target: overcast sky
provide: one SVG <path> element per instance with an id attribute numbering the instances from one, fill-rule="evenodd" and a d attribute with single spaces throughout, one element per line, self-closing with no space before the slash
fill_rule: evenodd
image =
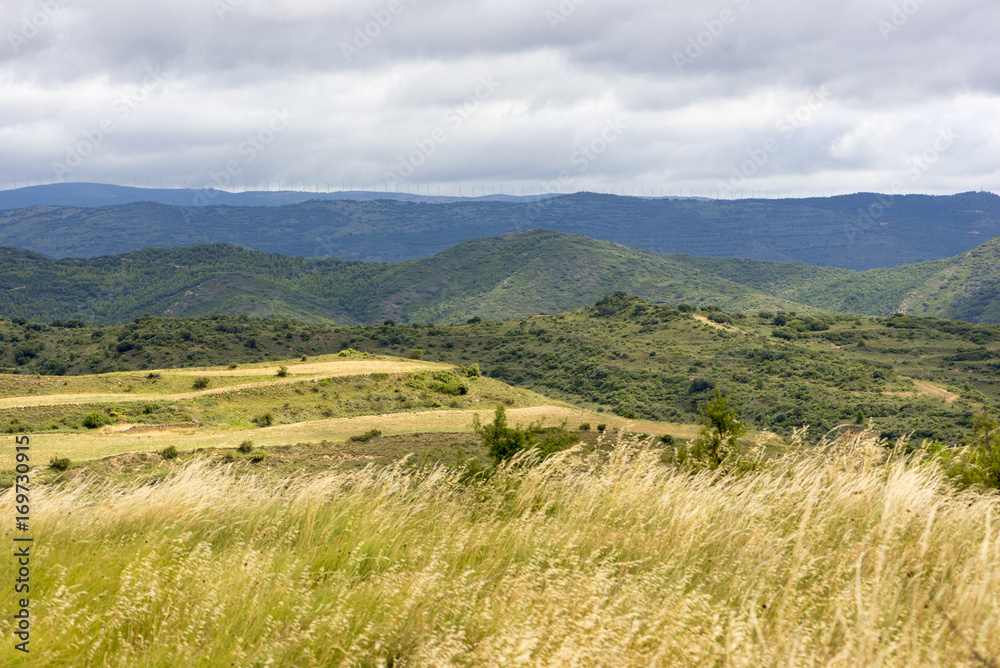
<path id="1" fill-rule="evenodd" d="M 596 191 L 635 193 L 818 195 L 860 191 L 946 193 L 983 189 L 1000 193 L 1000 3 L 993 0 L 478 0 L 2 0 L 0 12 L 0 188 L 57 181 L 89 181 L 143 185 L 244 188 L 370 189 L 449 194 Z"/>

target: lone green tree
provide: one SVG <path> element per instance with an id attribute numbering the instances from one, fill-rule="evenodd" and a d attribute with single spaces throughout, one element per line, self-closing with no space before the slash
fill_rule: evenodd
<path id="1" fill-rule="evenodd" d="M 712 397 L 702 409 L 699 422 L 703 425 L 692 447 L 691 455 L 707 463 L 709 467 L 716 468 L 728 457 L 740 454 L 739 438 L 745 433 L 745 426 L 739 421 L 737 408 L 729 406 L 729 397 L 722 395 L 719 390 L 715 389 Z"/>

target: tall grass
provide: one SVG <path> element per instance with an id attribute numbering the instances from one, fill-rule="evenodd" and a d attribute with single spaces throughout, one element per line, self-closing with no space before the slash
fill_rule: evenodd
<path id="1" fill-rule="evenodd" d="M 683 473 L 659 463 L 659 451 L 621 441 L 609 456 L 557 455 L 531 468 L 516 460 L 487 481 L 467 483 L 445 468 L 415 472 L 403 466 L 280 480 L 236 476 L 197 462 L 158 485 L 126 488 L 86 483 L 40 492 L 34 506 L 33 652 L 29 661 L 14 655 L 9 614 L 0 623 L 2 665 L 77 666 L 579 665 L 898 666 L 988 665 L 1000 655 L 1000 544 L 997 496 L 952 490 L 934 467 L 882 461 L 881 449 L 859 440 L 833 450 L 785 458 L 756 472 L 734 477 Z M 4 582 L 12 582 L 12 558 L 0 560 Z"/>

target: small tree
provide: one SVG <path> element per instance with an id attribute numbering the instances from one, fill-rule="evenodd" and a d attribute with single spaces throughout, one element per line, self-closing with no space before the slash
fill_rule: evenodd
<path id="1" fill-rule="evenodd" d="M 703 425 L 691 449 L 692 456 L 705 462 L 712 468 L 719 466 L 726 458 L 740 453 L 738 439 L 745 431 L 745 426 L 737 419 L 738 411 L 729 405 L 729 397 L 722 395 L 719 390 L 715 389 L 711 400 L 706 403 L 702 410 L 699 422 Z"/>
<path id="2" fill-rule="evenodd" d="M 474 418 L 474 429 L 480 436 L 484 445 L 495 462 L 499 463 L 513 456 L 525 447 L 526 443 L 525 433 L 519 430 L 508 427 L 504 405 L 498 405 L 495 411 L 493 423 L 484 426 L 480 424 L 477 413 Z"/>

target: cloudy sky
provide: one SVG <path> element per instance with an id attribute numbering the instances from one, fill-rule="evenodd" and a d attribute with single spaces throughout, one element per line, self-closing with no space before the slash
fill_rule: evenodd
<path id="1" fill-rule="evenodd" d="M 948 193 L 1000 187 L 1000 2 L 988 0 L 526 0 L 2 0 L 0 15 L 0 189 L 56 181 L 89 181 L 157 186 L 395 190 L 435 194 L 607 191 L 641 194 L 818 195 L 860 191 Z"/>

